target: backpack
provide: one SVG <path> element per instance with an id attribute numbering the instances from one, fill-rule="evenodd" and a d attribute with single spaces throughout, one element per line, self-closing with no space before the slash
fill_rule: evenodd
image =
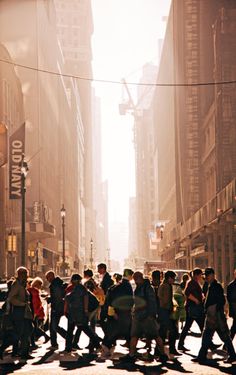
<path id="1" fill-rule="evenodd" d="M 88 292 L 88 311 L 91 312 L 92 312 L 98 308 L 99 304 L 99 302 L 95 295 L 89 291 Z"/>

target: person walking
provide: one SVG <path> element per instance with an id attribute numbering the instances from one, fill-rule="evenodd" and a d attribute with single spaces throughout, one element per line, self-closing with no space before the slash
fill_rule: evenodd
<path id="1" fill-rule="evenodd" d="M 143 274 L 138 271 L 133 274 L 133 278 L 135 282 L 136 286 L 134 293 L 134 314 L 132 322 L 131 331 L 130 349 L 129 354 L 119 359 L 122 361 L 134 363 L 136 359 L 136 347 L 139 339 L 144 337 L 150 340 L 155 340 L 159 350 L 160 355 L 159 360 L 165 363 L 168 359 L 168 356 L 164 353 L 164 349 L 163 342 L 160 336 L 159 331 L 159 326 L 156 319 L 157 310 L 156 303 L 156 299 L 154 291 L 148 279 L 144 279 Z"/>
<path id="2" fill-rule="evenodd" d="M 234 280 L 230 282 L 227 288 L 227 298 L 229 305 L 229 315 L 233 320 L 232 327 L 231 325 L 230 334 L 232 340 L 233 340 L 236 333 L 236 268 L 234 271 Z"/>
<path id="3" fill-rule="evenodd" d="M 201 332 L 203 331 L 204 323 L 205 319 L 204 302 L 205 297 L 202 290 L 201 285 L 203 274 L 202 270 L 200 268 L 196 268 L 191 271 L 191 279 L 187 283 L 185 291 L 186 301 L 186 319 L 185 324 L 180 335 L 178 346 L 178 350 L 187 351 L 189 350 L 184 346 L 185 339 L 194 321 L 197 323 Z M 220 345 L 217 345 L 212 342 L 210 344 L 210 349 L 213 351 L 217 349 Z M 205 294 L 206 292 L 206 286 L 205 288 Z"/>
<path id="4" fill-rule="evenodd" d="M 229 355 L 225 363 L 232 363 L 236 362 L 236 356 L 230 335 L 224 311 L 225 300 L 224 291 L 222 285 L 216 280 L 215 276 L 215 272 L 213 268 L 207 267 L 205 270 L 205 274 L 206 280 L 209 285 L 207 294 L 206 299 L 204 305 L 206 313 L 206 318 L 203 332 L 202 337 L 202 341 L 200 350 L 197 357 L 193 361 L 198 363 L 203 364 L 207 361 L 207 352 L 210 347 L 214 333 L 217 332 L 219 336 L 224 343 Z"/>
<path id="5" fill-rule="evenodd" d="M 102 351 L 100 359 L 104 360 L 112 356 L 112 347 L 114 347 L 118 338 L 125 338 L 128 343 L 130 342 L 130 334 L 132 319 L 131 313 L 134 302 L 133 295 L 133 291 L 132 287 L 130 283 L 134 272 L 130 269 L 124 269 L 122 280 L 118 283 L 109 288 L 106 297 L 105 305 L 107 306 L 108 312 L 107 311 L 108 318 L 107 318 L 105 334 L 102 344 Z"/>
<path id="6" fill-rule="evenodd" d="M 60 277 L 56 277 L 54 271 L 50 270 L 45 275 L 47 280 L 50 284 L 49 288 L 50 290 L 50 296 L 46 301 L 51 304 L 50 317 L 50 331 L 51 347 L 48 349 L 54 350 L 58 349 L 57 336 L 57 332 L 64 338 L 66 338 L 66 330 L 59 325 L 61 317 L 64 315 L 64 301 L 66 285 L 65 285 Z"/>
<path id="7" fill-rule="evenodd" d="M 106 264 L 102 263 L 101 263 L 97 266 L 97 270 L 99 274 L 102 278 L 102 280 L 100 284 L 100 286 L 103 290 L 105 295 L 106 295 L 108 288 L 114 284 L 114 282 L 111 277 L 111 275 L 107 272 L 107 268 Z"/>
<path id="8" fill-rule="evenodd" d="M 169 353 L 173 355 L 177 355 L 179 354 L 176 349 L 176 341 L 178 337 L 178 329 L 176 325 L 176 320 L 171 319 L 174 309 L 173 300 L 173 289 L 172 285 L 173 285 L 175 281 L 176 275 L 174 271 L 169 270 L 164 273 L 164 279 L 160 286 L 159 285 L 158 293 L 160 304 L 159 314 L 160 330 L 160 335 L 164 343 L 167 337 L 167 333 L 169 332 Z"/>
<path id="9" fill-rule="evenodd" d="M 195 320 L 198 325 L 201 332 L 202 332 L 204 324 L 205 317 L 203 303 L 203 297 L 202 289 L 200 284 L 202 280 L 202 276 L 203 272 L 200 268 L 195 268 L 192 272 L 192 277 L 187 283 L 185 291 L 186 301 L 185 307 L 186 309 L 186 319 L 185 324 L 180 335 L 178 346 L 178 350 L 187 351 L 188 349 L 184 347 L 184 342 L 189 330 Z"/>
<path id="10" fill-rule="evenodd" d="M 68 326 L 67 330 L 66 339 L 65 351 L 70 353 L 72 349 L 73 335 L 74 328 L 77 327 L 77 332 L 78 338 L 82 330 L 90 339 L 91 341 L 90 349 L 89 347 L 91 353 L 94 348 L 98 348 L 100 345 L 100 338 L 96 335 L 88 324 L 89 305 L 89 301 L 88 292 L 85 287 L 81 283 L 82 277 L 78 274 L 73 274 L 71 278 L 71 283 L 73 284 L 73 288 L 71 292 L 66 295 L 65 300 L 67 304 L 68 314 Z"/>
<path id="11" fill-rule="evenodd" d="M 44 309 L 42 303 L 40 296 L 40 291 L 42 287 L 43 283 L 43 280 L 39 277 L 37 277 L 33 279 L 33 280 L 30 287 L 28 289 L 29 294 L 30 292 L 31 298 L 31 307 L 33 315 L 33 323 L 34 327 L 33 332 L 31 336 L 31 346 L 33 349 L 38 347 L 35 343 L 35 339 L 44 336 L 45 340 L 45 343 L 49 341 L 50 340 L 50 336 L 43 330 L 43 326 L 45 315 Z"/>
<path id="12" fill-rule="evenodd" d="M 3 359 L 3 355 L 6 348 L 7 349 L 12 344 L 14 348 L 18 346 L 18 337 L 15 331 L 12 319 L 11 312 L 12 307 L 8 299 L 8 296 L 11 289 L 11 287 L 14 281 L 13 277 L 12 279 L 7 280 L 7 297 L 1 309 L 2 314 L 1 319 L 2 319 L 1 326 L 1 338 L 0 355 L 0 359 Z"/>
<path id="13" fill-rule="evenodd" d="M 8 300 L 12 307 L 11 317 L 12 319 L 14 330 L 17 336 L 18 340 L 13 346 L 13 356 L 17 354 L 19 349 L 19 353 L 22 359 L 26 360 L 32 358 L 29 354 L 30 342 L 31 335 L 33 327 L 32 323 L 33 315 L 30 306 L 30 297 L 28 292 L 26 288 L 27 284 L 28 270 L 24 267 L 19 267 L 16 272 L 17 276 L 15 280 L 12 284 L 8 296 Z M 19 348 L 17 347 L 19 342 Z"/>
<path id="14" fill-rule="evenodd" d="M 103 290 L 105 297 L 108 290 L 114 283 L 112 279 L 110 274 L 107 272 L 107 268 L 106 264 L 102 263 L 101 263 L 97 266 L 97 270 L 99 274 L 102 278 L 101 282 L 99 286 L 100 286 Z M 105 334 L 105 320 L 107 317 L 106 312 L 106 308 L 104 304 L 102 306 L 101 304 L 100 319 L 100 324 Z"/>

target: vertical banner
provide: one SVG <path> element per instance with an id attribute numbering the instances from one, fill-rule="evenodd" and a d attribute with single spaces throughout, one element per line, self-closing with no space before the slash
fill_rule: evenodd
<path id="1" fill-rule="evenodd" d="M 21 199 L 21 166 L 22 156 L 25 151 L 25 122 L 21 127 L 16 130 L 9 138 L 9 199 Z"/>

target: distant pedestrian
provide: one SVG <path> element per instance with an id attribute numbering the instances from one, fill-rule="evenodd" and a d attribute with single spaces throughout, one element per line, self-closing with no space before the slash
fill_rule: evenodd
<path id="1" fill-rule="evenodd" d="M 229 305 L 229 315 L 233 320 L 232 327 L 231 325 L 230 334 L 232 340 L 233 340 L 236 333 L 236 268 L 234 271 L 234 280 L 230 282 L 227 288 L 227 298 Z"/>
<path id="2" fill-rule="evenodd" d="M 50 315 L 50 333 L 51 345 L 50 350 L 54 350 L 58 349 L 57 336 L 57 332 L 64 338 L 66 338 L 66 330 L 59 325 L 61 317 L 64 315 L 64 301 L 66 286 L 61 278 L 55 275 L 54 271 L 51 270 L 46 273 L 46 278 L 50 285 L 49 287 L 50 291 L 50 297 L 46 300 L 51 304 Z"/>
<path id="3" fill-rule="evenodd" d="M 185 290 L 188 280 L 189 282 L 190 277 L 188 273 L 184 273 L 182 276 L 180 284 L 181 289 L 184 290 Z"/>
<path id="4" fill-rule="evenodd" d="M 197 357 L 192 361 L 196 362 L 203 363 L 207 360 L 207 352 L 210 347 L 214 333 L 217 332 L 219 336 L 224 343 L 229 355 L 228 359 L 224 362 L 229 363 L 236 362 L 236 356 L 230 335 L 224 311 L 225 300 L 224 291 L 221 284 L 217 281 L 215 277 L 215 273 L 213 268 L 209 267 L 205 269 L 205 276 L 209 286 L 206 298 L 204 305 L 206 312 L 206 318 L 202 337 L 202 341 L 200 350 Z"/>
<path id="5" fill-rule="evenodd" d="M 116 273 L 113 274 L 112 279 L 114 282 L 114 284 L 117 284 L 121 282 L 122 278 L 122 274 L 116 272 Z"/>
<path id="6" fill-rule="evenodd" d="M 97 266 L 97 270 L 99 274 L 102 278 L 100 285 L 106 295 L 108 288 L 114 284 L 114 282 L 111 277 L 109 273 L 107 272 L 107 268 L 106 264 L 102 263 L 101 263 Z"/>

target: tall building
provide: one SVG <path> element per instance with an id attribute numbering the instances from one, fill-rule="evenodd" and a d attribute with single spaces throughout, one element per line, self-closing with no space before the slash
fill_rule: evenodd
<path id="1" fill-rule="evenodd" d="M 96 97 L 93 90 L 93 102 L 92 109 L 93 107 L 92 128 L 92 154 L 93 176 L 93 206 L 94 214 L 93 237 L 95 245 L 94 254 L 94 259 L 96 263 L 104 262 L 107 258 L 109 246 L 108 231 L 108 181 L 102 181 L 102 151 L 101 128 L 101 109 L 100 98 Z"/>
<path id="2" fill-rule="evenodd" d="M 80 96 L 81 116 L 84 126 L 84 159 L 85 167 L 83 170 L 85 187 L 83 196 L 80 196 L 80 202 L 81 208 L 85 215 L 85 225 L 84 232 L 85 236 L 83 240 L 83 251 L 86 260 L 89 257 L 90 251 L 90 241 L 94 234 L 95 212 L 93 206 L 93 187 L 92 144 L 92 112 L 93 114 L 92 101 L 93 101 L 91 84 L 92 74 L 92 64 L 91 66 L 92 56 L 91 39 L 93 32 L 93 23 L 91 5 L 91 0 L 85 0 L 76 1 L 72 0 L 55 0 L 56 13 L 58 36 L 65 63 L 65 72 L 86 79 L 77 79 L 76 84 L 78 87 Z"/>
<path id="3" fill-rule="evenodd" d="M 137 257 L 138 251 L 137 252 L 138 247 L 137 228 L 137 210 L 136 197 L 130 197 L 129 202 L 129 228 L 128 249 L 128 256 L 125 260 L 125 267 L 128 267 L 134 269 L 138 268 L 138 261 Z"/>
<path id="4" fill-rule="evenodd" d="M 236 48 L 236 5 L 234 1 L 200 1 L 195 0 L 181 1 L 172 2 L 171 16 L 168 24 L 164 46 L 168 44 L 167 40 L 173 40 L 170 50 L 172 54 L 174 73 L 172 67 L 169 67 L 170 77 L 174 78 L 172 82 L 176 84 L 185 83 L 189 86 L 176 86 L 170 111 L 172 116 L 171 128 L 174 132 L 175 185 L 176 189 L 176 201 L 173 197 L 173 206 L 176 202 L 176 213 L 166 226 L 160 252 L 163 259 L 167 261 L 169 266 L 176 266 L 181 268 L 204 267 L 208 265 L 214 265 L 218 277 L 225 285 L 233 275 L 233 270 L 235 266 L 236 238 L 235 228 L 236 164 L 236 147 L 235 108 L 236 96 L 234 83 L 220 83 L 235 80 Z M 168 58 L 163 54 L 160 71 L 167 66 Z M 167 179 L 164 172 L 159 171 L 159 180 L 165 183 Z M 161 123 L 162 119 L 157 112 L 160 126 L 165 135 L 169 134 Z M 162 197 L 167 200 L 170 195 L 170 189 Z M 157 95 L 162 92 L 163 88 L 157 88 Z M 194 84 L 201 82 L 206 84 L 198 86 Z"/>
<path id="5" fill-rule="evenodd" d="M 137 223 L 137 256 L 141 265 L 145 259 L 148 259 L 152 257 L 151 250 L 150 251 L 149 233 L 153 228 L 155 217 L 155 201 L 154 178 L 154 166 L 153 151 L 154 145 L 153 138 L 153 107 L 151 106 L 154 89 L 147 86 L 140 86 L 138 90 L 137 101 L 134 111 L 134 119 L 135 117 L 134 128 L 135 160 L 136 166 L 136 199 L 135 201 L 137 206 L 136 211 L 137 215 L 135 219 Z M 155 65 L 147 64 L 143 68 L 143 73 L 139 83 L 148 82 L 152 82 L 156 80 L 157 68 Z"/>
<path id="6" fill-rule="evenodd" d="M 50 268 L 54 268 L 57 272 L 61 272 L 62 254 L 62 221 L 60 213 L 63 203 L 66 210 L 65 227 L 65 259 L 68 273 L 83 269 L 83 251 L 85 247 L 85 198 L 86 184 L 85 167 L 87 140 L 82 108 L 81 92 L 75 79 L 64 77 L 61 73 L 65 72 L 65 62 L 56 33 L 56 14 L 53 2 L 29 1 L 9 1 L 2 0 L 0 4 L 0 33 L 2 46 L 1 53 L 0 74 L 2 93 L 0 100 L 0 109 L 1 121 L 8 126 L 8 135 L 11 136 L 25 122 L 26 127 L 25 136 L 25 152 L 26 158 L 29 162 L 29 171 L 26 182 L 26 249 L 27 265 L 31 267 L 31 273 L 43 273 Z M 8 193 L 9 186 L 8 181 L 9 162 L 1 170 L 0 181 L 5 190 L 0 192 L 1 197 L 0 201 L 4 208 L 4 216 L 1 209 L 0 229 L 5 238 L 1 243 L 1 254 L 5 254 L 7 249 L 5 243 L 9 231 L 16 233 L 17 241 L 17 255 L 13 257 L 13 251 L 8 252 L 8 263 L 16 262 L 12 266 L 8 265 L 3 267 L 10 276 L 13 268 L 20 264 L 20 254 L 21 200 L 10 200 Z M 11 63 L 17 64 L 15 69 Z"/>

